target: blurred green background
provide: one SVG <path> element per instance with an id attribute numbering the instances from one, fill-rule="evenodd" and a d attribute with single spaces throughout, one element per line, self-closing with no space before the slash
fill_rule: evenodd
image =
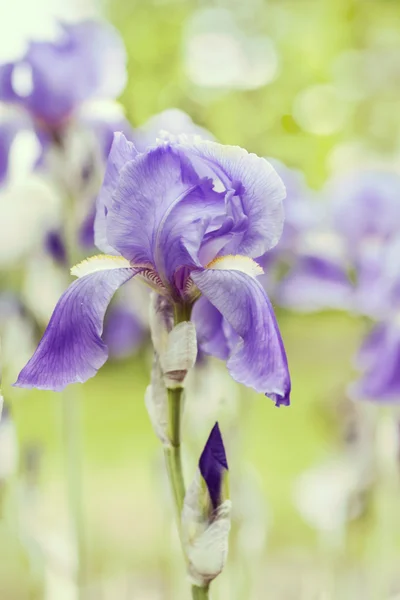
<path id="1" fill-rule="evenodd" d="M 129 82 L 121 100 L 134 127 L 170 106 L 182 109 L 223 143 L 238 144 L 261 155 L 274 157 L 303 170 L 310 186 L 318 190 L 330 173 L 345 164 L 381 160 L 397 162 L 399 149 L 400 51 L 400 3 L 396 0 L 300 0 L 200 2 L 185 0 L 111 0 L 104 7 L 104 13 L 120 30 L 128 51 Z M 79 395 L 82 409 L 83 465 L 86 523 L 90 579 L 97 599 L 96 582 L 101 579 L 113 581 L 116 587 L 105 598 L 175 598 L 171 581 L 184 575 L 171 522 L 172 513 L 163 475 L 160 446 L 150 426 L 143 401 L 151 364 L 150 351 L 144 348 L 138 355 L 124 361 L 108 363 L 93 380 L 70 391 Z M 302 520 L 293 503 L 293 483 L 297 475 L 339 446 L 339 426 L 335 405 L 343 398 L 345 386 L 352 377 L 352 358 L 364 331 L 364 324 L 352 317 L 336 313 L 301 316 L 277 310 L 293 378 L 292 407 L 278 409 L 267 399 L 240 388 L 240 418 L 233 428 L 225 413 L 221 415 L 222 431 L 229 429 L 235 450 L 229 458 L 232 481 L 250 464 L 256 469 L 269 525 L 261 569 L 274 581 L 271 564 L 281 578 L 293 562 L 305 572 L 323 560 L 318 535 Z M 39 488 L 30 499 L 20 490 L 30 482 L 17 480 L 6 493 L 5 510 L 14 515 L 15 503 L 29 503 L 22 511 L 39 528 L 53 552 L 63 554 L 62 536 L 68 525 L 65 498 L 65 462 L 61 439 L 61 398 L 57 393 L 15 390 L 8 387 L 3 392 L 11 400 L 21 447 L 36 445 L 40 450 Z M 34 581 L 40 590 L 41 562 L 23 536 L 24 520 L 1 525 L 0 599 L 36 598 Z M 235 56 L 235 52 L 244 53 L 242 70 L 227 76 L 227 67 L 219 55 Z M 224 86 L 215 85 L 207 70 L 211 63 L 227 77 Z M 186 446 L 199 450 L 205 438 L 186 435 Z M 354 537 L 355 555 L 367 552 L 359 530 Z M 216 598 L 231 597 L 218 590 L 229 571 L 216 584 Z M 209 55 L 204 64 L 200 61 L 202 44 L 208 46 Z M 255 68 L 247 83 L 240 82 L 240 76 Z M 188 479 L 193 475 L 194 459 L 188 465 Z M 69 596 L 59 588 L 55 600 Z M 299 581 L 297 570 L 293 582 Z"/>

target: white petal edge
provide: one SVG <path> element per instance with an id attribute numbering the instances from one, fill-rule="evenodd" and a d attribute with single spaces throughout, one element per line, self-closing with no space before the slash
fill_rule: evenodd
<path id="1" fill-rule="evenodd" d="M 256 261 L 249 257 L 241 255 L 227 255 L 216 258 L 208 264 L 206 268 L 216 270 L 236 270 L 244 273 L 252 277 L 256 277 L 265 273 L 262 268 Z"/>
<path id="2" fill-rule="evenodd" d="M 96 255 L 84 260 L 71 268 L 70 274 L 79 278 L 100 271 L 125 268 L 132 268 L 132 266 L 128 260 L 121 256 L 105 255 Z"/>

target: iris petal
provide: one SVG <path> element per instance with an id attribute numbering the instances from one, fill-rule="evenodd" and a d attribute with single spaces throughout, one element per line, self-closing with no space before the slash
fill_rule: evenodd
<path id="1" fill-rule="evenodd" d="M 115 291 L 136 273 L 132 268 L 111 269 L 96 271 L 77 280 L 65 291 L 56 306 L 48 326 L 33 356 L 21 372 L 15 385 L 21 387 L 44 389 L 59 391 L 65 388 L 68 384 L 85 381 L 96 374 L 97 370 L 104 364 L 108 356 L 108 349 L 101 338 L 104 316 L 108 305 Z"/>
<path id="2" fill-rule="evenodd" d="M 121 170 L 127 162 L 134 160 L 138 153 L 133 143 L 129 142 L 122 133 L 115 133 L 109 156 L 103 184 L 97 199 L 96 208 L 96 213 L 94 225 L 94 240 L 97 247 L 104 252 L 108 254 L 117 254 L 116 250 L 110 245 L 107 239 L 107 216 L 112 204 L 112 196 L 114 191 L 117 187 Z"/>
<path id="3" fill-rule="evenodd" d="M 208 222 L 215 215 L 223 211 L 223 197 L 212 190 L 212 181 L 198 177 L 188 159 L 174 150 L 168 145 L 163 145 L 137 157 L 134 161 L 128 163 L 122 170 L 118 186 L 114 193 L 112 205 L 107 218 L 107 236 L 110 243 L 117 251 L 137 265 L 153 265 L 162 279 L 170 281 L 174 270 L 180 266 L 198 266 L 197 253 Z"/>
<path id="4" fill-rule="evenodd" d="M 278 404 L 290 404 L 290 393 L 291 385 L 286 354 L 273 310 L 270 301 L 257 279 L 239 271 L 206 269 L 192 273 L 192 279 L 207 299 L 218 309 L 241 339 L 233 351 L 227 363 L 228 369 L 235 380 L 266 394 Z"/>
<path id="5" fill-rule="evenodd" d="M 227 246 L 226 253 L 239 254 L 255 257 L 262 255 L 277 243 L 282 233 L 284 216 L 282 201 L 285 197 L 285 188 L 280 178 L 270 163 L 266 160 L 248 152 L 238 146 L 226 146 L 210 141 L 200 139 L 194 143 L 189 140 L 186 144 L 177 145 L 190 156 L 199 158 L 222 183 L 228 192 L 227 197 L 227 203 L 228 215 L 235 220 L 238 234 Z"/>

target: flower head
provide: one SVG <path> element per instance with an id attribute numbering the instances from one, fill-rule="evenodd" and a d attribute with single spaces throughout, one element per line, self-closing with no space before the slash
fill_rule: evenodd
<path id="1" fill-rule="evenodd" d="M 143 280 L 171 303 L 191 306 L 202 294 L 208 307 L 220 313 L 234 331 L 236 343 L 229 353 L 228 367 L 234 379 L 270 396 L 278 403 L 289 403 L 290 381 L 284 348 L 271 305 L 257 277 L 263 271 L 253 259 L 276 244 L 282 231 L 283 219 L 282 201 L 285 191 L 281 180 L 267 161 L 241 149 L 199 139 L 173 138 L 141 153 L 121 134 L 116 134 L 109 158 L 102 190 L 99 196 L 95 224 L 95 243 L 106 255 L 91 258 L 71 269 L 78 278 L 61 298 L 37 351 L 20 375 L 18 385 L 60 390 L 69 383 L 85 380 L 94 375 L 107 358 L 107 349 L 101 337 L 104 312 L 115 290 L 134 276 Z"/>

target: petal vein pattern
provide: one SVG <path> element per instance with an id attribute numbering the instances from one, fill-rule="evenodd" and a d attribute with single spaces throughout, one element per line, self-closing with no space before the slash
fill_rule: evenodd
<path id="1" fill-rule="evenodd" d="M 65 388 L 68 384 L 85 381 L 96 374 L 97 370 L 104 364 L 108 356 L 108 348 L 101 338 L 104 316 L 108 305 L 116 290 L 137 273 L 133 269 L 119 268 L 120 269 L 98 271 L 84 276 L 73 282 L 61 297 L 57 304 L 47 328 L 33 356 L 21 372 L 15 386 L 60 391 Z"/>

